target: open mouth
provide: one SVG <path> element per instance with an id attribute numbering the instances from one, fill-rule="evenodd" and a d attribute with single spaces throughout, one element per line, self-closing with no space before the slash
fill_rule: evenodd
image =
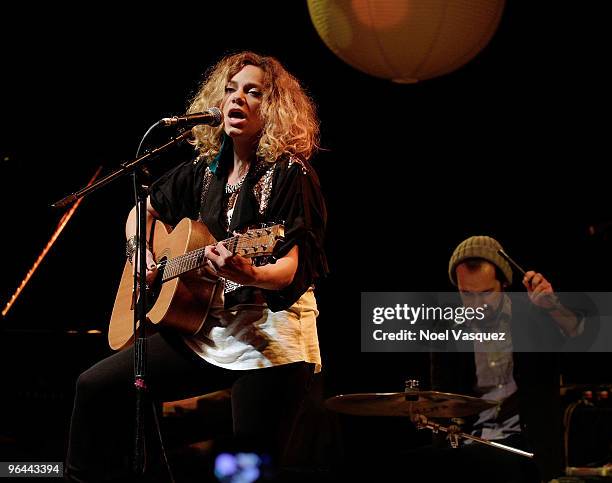
<path id="1" fill-rule="evenodd" d="M 229 118 L 241 120 L 246 118 L 246 116 L 244 112 L 238 109 L 233 109 L 229 111 L 228 116 Z"/>

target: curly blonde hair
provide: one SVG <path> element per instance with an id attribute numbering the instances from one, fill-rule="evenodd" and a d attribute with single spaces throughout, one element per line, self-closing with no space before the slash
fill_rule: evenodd
<path id="1" fill-rule="evenodd" d="M 247 51 L 224 57 L 206 73 L 204 79 L 187 112 L 189 114 L 203 111 L 212 106 L 220 107 L 224 98 L 226 83 L 246 65 L 251 65 L 261 68 L 264 73 L 264 81 L 261 113 L 264 123 L 255 155 L 269 162 L 275 162 L 281 155 L 286 154 L 307 160 L 318 149 L 319 135 L 319 124 L 314 103 L 305 92 L 296 78 L 286 71 L 279 61 L 272 57 L 260 55 Z M 215 128 L 204 126 L 196 126 L 193 130 L 195 139 L 192 143 L 202 156 L 210 163 L 220 151 L 223 134 L 223 125 Z"/>

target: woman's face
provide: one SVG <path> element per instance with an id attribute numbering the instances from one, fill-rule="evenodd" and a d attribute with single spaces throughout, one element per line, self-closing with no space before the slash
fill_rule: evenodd
<path id="1" fill-rule="evenodd" d="M 236 141 L 247 142 L 255 141 L 264 125 L 260 110 L 263 94 L 263 87 L 264 73 L 261 68 L 251 65 L 246 65 L 228 81 L 225 87 L 225 94 L 222 104 L 223 119 L 225 133 Z"/>

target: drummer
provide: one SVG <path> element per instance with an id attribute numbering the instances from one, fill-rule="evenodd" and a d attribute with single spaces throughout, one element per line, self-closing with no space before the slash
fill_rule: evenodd
<path id="1" fill-rule="evenodd" d="M 500 407 L 484 411 L 479 416 L 473 427 L 474 435 L 510 446 L 534 452 L 537 469 L 526 458 L 478 444 L 469 444 L 458 450 L 461 462 L 470 467 L 470 476 L 477 472 L 486 483 L 517 481 L 547 481 L 562 474 L 562 457 L 560 413 L 558 353 L 518 352 L 518 350 L 539 350 L 535 344 L 529 347 L 524 344 L 535 343 L 537 338 L 551 344 L 580 334 L 583 324 L 582 318 L 561 305 L 556 298 L 552 285 L 542 274 L 534 271 L 526 271 L 521 282 L 527 290 L 527 300 L 518 300 L 507 291 L 512 284 L 513 272 L 507 260 L 497 253 L 502 248 L 499 242 L 489 236 L 473 236 L 458 244 L 449 261 L 449 278 L 458 290 L 464 307 L 486 306 L 486 318 L 478 323 L 482 327 L 506 332 L 511 336 L 493 348 L 490 344 L 485 351 L 442 353 L 433 353 L 431 363 L 432 389 L 474 395 L 503 402 Z M 548 321 L 548 327 L 543 329 L 542 320 Z M 535 312 L 537 320 L 532 317 Z"/>

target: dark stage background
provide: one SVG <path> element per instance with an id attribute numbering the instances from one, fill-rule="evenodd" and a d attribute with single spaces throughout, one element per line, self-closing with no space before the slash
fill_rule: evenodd
<path id="1" fill-rule="evenodd" d="M 467 65 L 450 75 L 413 85 L 398 85 L 357 72 L 337 58 L 318 38 L 304 1 L 244 3 L 206 2 L 190 8 L 148 6 L 138 14 L 100 3 L 77 7 L 13 5 L 2 13 L 2 129 L 0 133 L 0 169 L 4 251 L 0 298 L 4 305 L 48 239 L 61 215 L 49 204 L 84 185 L 100 164 L 107 171 L 133 156 L 144 131 L 159 118 L 184 111 L 204 71 L 226 52 L 248 49 L 278 57 L 303 83 L 320 106 L 323 151 L 314 160 L 330 208 L 327 250 L 332 272 L 317 291 L 320 304 L 319 333 L 324 363 L 323 396 L 353 392 L 402 391 L 405 377 L 417 375 L 427 381 L 427 360 L 419 354 L 361 354 L 359 340 L 360 291 L 451 290 L 446 266 L 455 244 L 474 233 L 495 236 L 521 265 L 543 272 L 558 290 L 611 290 L 612 242 L 604 228 L 590 236 L 587 227 L 612 221 L 606 161 L 609 157 L 609 7 L 603 2 L 509 1 L 498 31 L 486 49 Z M 1 401 L 0 449 L 19 456 L 61 458 L 72 387 L 78 372 L 108 353 L 104 335 L 84 335 L 86 329 L 106 329 L 124 259 L 124 219 L 134 201 L 127 178 L 86 199 L 0 327 Z M 565 364 L 567 382 L 610 382 L 608 358 L 582 355 Z M 174 165 L 166 157 L 151 168 L 156 175 Z"/>

